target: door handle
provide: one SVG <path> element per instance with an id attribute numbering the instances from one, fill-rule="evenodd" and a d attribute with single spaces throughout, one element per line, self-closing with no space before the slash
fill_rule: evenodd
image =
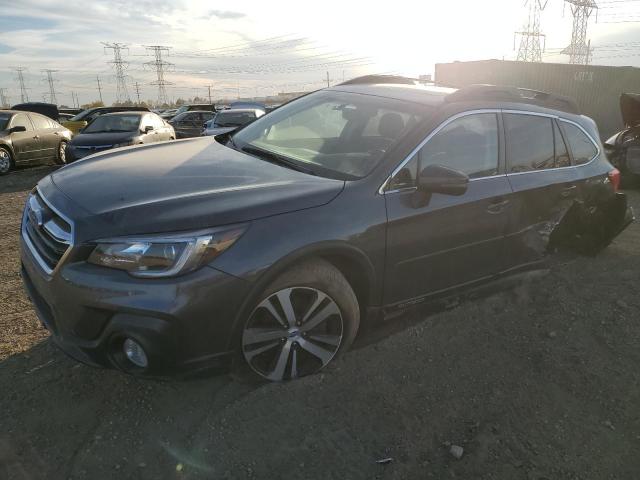
<path id="1" fill-rule="evenodd" d="M 567 197 L 571 196 L 575 191 L 577 189 L 577 185 L 572 185 L 562 189 L 561 196 L 566 198 Z"/>
<path id="2" fill-rule="evenodd" d="M 500 200 L 490 204 L 487 208 L 487 212 L 491 214 L 497 214 L 502 213 L 505 209 L 505 207 L 511 202 L 508 200 Z"/>

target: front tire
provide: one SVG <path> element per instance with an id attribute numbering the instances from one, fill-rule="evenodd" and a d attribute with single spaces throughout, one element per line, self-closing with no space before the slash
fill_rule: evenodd
<path id="1" fill-rule="evenodd" d="M 324 260 L 313 260 L 293 267 L 278 277 L 263 292 L 243 327 L 240 346 L 243 362 L 252 372 L 263 380 L 274 381 L 285 381 L 316 373 L 331 363 L 351 345 L 357 333 L 360 319 L 360 310 L 356 296 L 351 286 L 337 268 Z"/>
<path id="2" fill-rule="evenodd" d="M 13 159 L 9 151 L 4 148 L 0 148 L 0 175 L 4 175 L 8 173 L 13 168 L 14 164 Z"/>

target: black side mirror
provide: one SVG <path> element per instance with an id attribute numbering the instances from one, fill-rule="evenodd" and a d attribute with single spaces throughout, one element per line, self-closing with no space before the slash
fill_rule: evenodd
<path id="1" fill-rule="evenodd" d="M 430 165 L 421 170 L 418 180 L 418 189 L 426 193 L 437 193 L 458 196 L 463 195 L 467 190 L 469 181 L 469 177 L 463 172 L 440 165 Z"/>
<path id="2" fill-rule="evenodd" d="M 154 130 L 154 127 L 152 126 L 146 126 L 143 131 L 145 134 L 150 132 Z"/>
<path id="3" fill-rule="evenodd" d="M 24 126 L 15 126 L 11 128 L 10 127 L 9 133 L 15 133 L 22 132 L 26 132 L 26 127 Z"/>

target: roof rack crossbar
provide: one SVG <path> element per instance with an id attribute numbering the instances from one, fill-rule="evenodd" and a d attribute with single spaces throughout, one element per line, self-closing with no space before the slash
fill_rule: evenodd
<path id="1" fill-rule="evenodd" d="M 524 88 L 506 86 L 484 85 L 471 85 L 462 88 L 451 94 L 446 97 L 446 102 L 455 102 L 481 100 L 492 100 L 531 104 L 542 107 L 554 109 L 574 114 L 580 114 L 580 110 L 576 102 L 570 98 L 560 95 Z"/>

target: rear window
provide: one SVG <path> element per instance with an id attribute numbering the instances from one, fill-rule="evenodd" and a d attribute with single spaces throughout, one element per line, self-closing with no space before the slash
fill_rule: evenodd
<path id="1" fill-rule="evenodd" d="M 237 112 L 227 111 L 225 112 L 221 112 L 216 115 L 214 122 L 216 126 L 220 127 L 241 126 L 255 119 L 255 113 L 251 112 Z"/>
<path id="2" fill-rule="evenodd" d="M 590 138 L 578 127 L 572 124 L 563 121 L 561 123 L 571 150 L 576 165 L 581 165 L 589 162 L 597 155 L 598 150 Z"/>

